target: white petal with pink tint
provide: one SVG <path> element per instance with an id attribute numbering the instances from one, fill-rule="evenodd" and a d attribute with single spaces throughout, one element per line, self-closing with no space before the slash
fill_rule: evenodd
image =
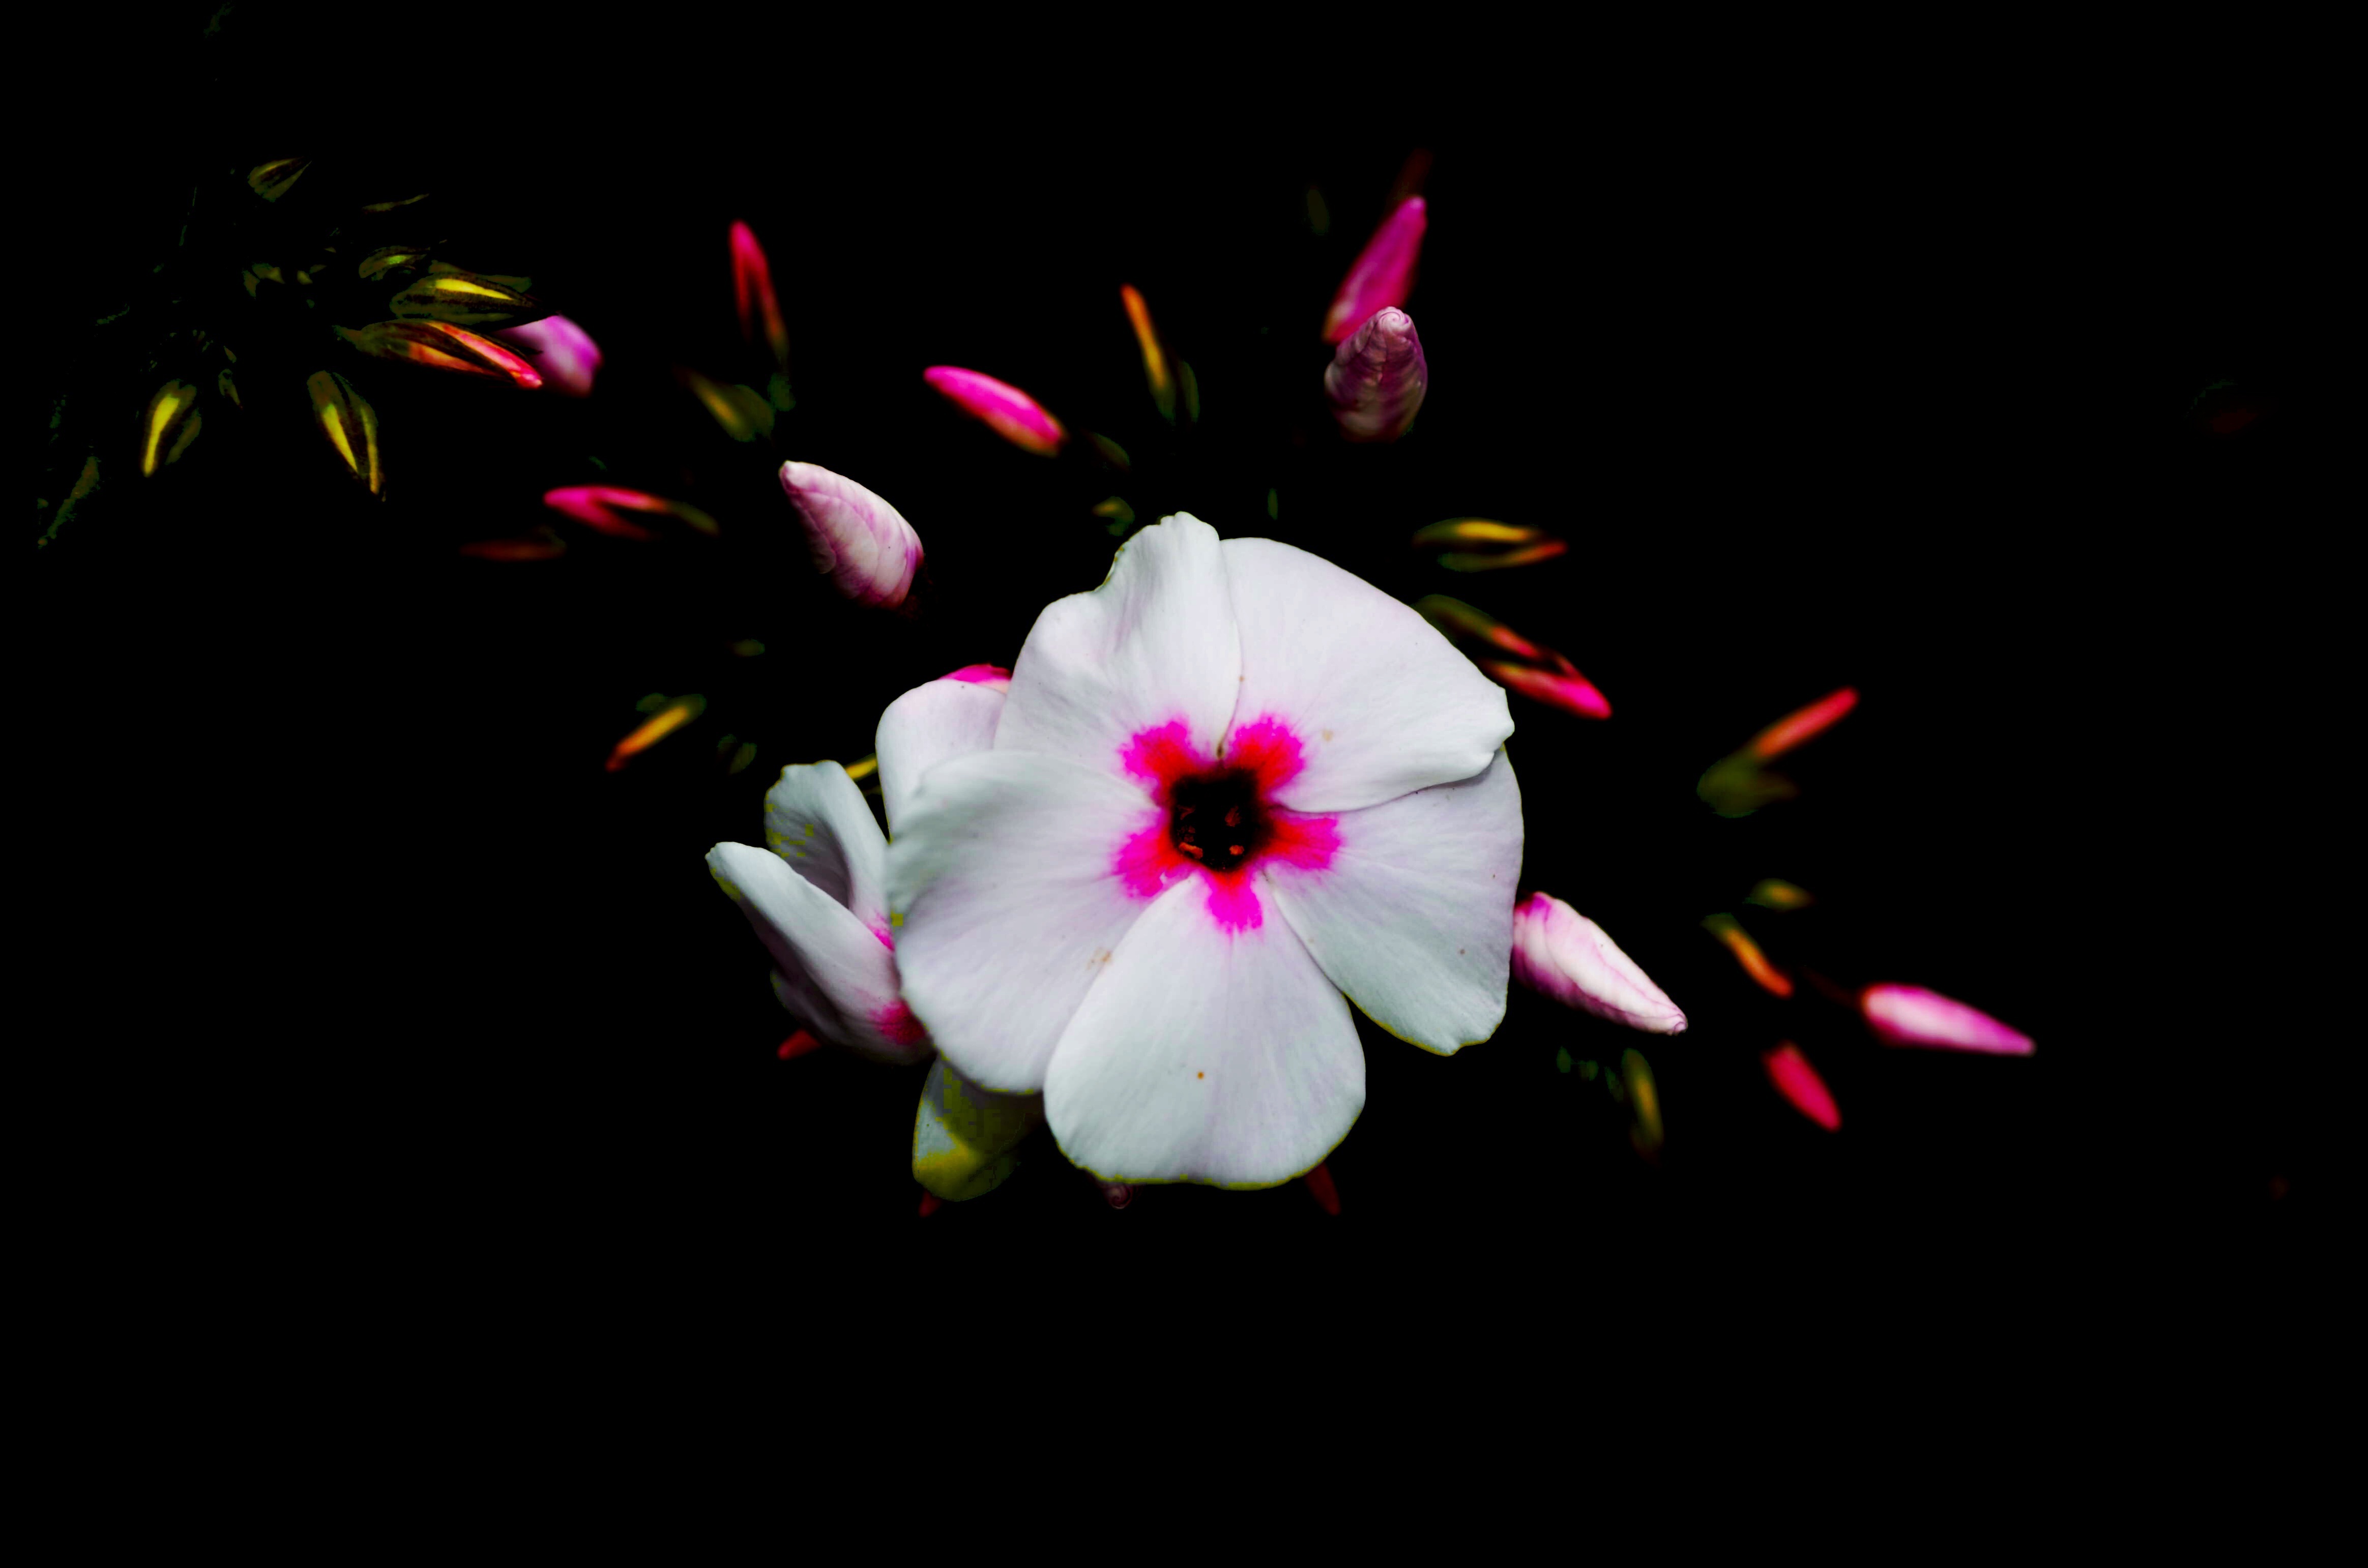
<path id="1" fill-rule="evenodd" d="M 1230 933 L 1207 919 L 1201 889 L 1188 881 L 1157 896 L 1128 932 L 1059 1041 L 1043 1080 L 1047 1119 L 1065 1156 L 1106 1183 L 1192 1182 L 1236 1188 L 1273 1187 L 1306 1174 L 1344 1138 L 1365 1103 L 1365 1062 L 1345 1000 L 1284 920 Z"/>
<path id="2" fill-rule="evenodd" d="M 1339 844 L 1325 869 L 1305 873 L 1281 863 L 1263 875 L 1279 908 L 1327 976 L 1374 1021 L 1397 1037 L 1442 1054 L 1491 1037 L 1504 1017 L 1513 906 L 1523 839 L 1520 794 L 1508 759 L 1501 750 L 1476 778 L 1432 788 L 1334 817 Z"/>
<path id="3" fill-rule="evenodd" d="M 1041 1090 L 1046 1064 L 1076 1010 L 1149 901 L 1131 895 L 1113 858 L 1130 837 L 1160 815 L 1135 784 L 1050 756 L 998 749 L 950 758 L 928 771 L 910 800 L 887 858 L 888 897 L 901 922 L 897 952 L 905 996 L 956 1069 L 983 1086 L 1007 1094 Z"/>
<path id="4" fill-rule="evenodd" d="M 1234 714 L 1241 662 L 1223 556 L 1214 528 L 1181 513 L 1137 533 L 1121 548 L 1110 576 L 1099 589 L 1056 600 L 1039 616 L 1017 660 L 996 739 L 996 749 L 1047 754 L 1106 773 L 1119 772 L 1121 752 L 1136 733 L 1176 720 L 1185 721 L 1193 744 L 1212 752 Z"/>
<path id="5" fill-rule="evenodd" d="M 905 817 L 912 796 L 926 771 L 948 758 L 991 748 L 1005 699 L 1004 690 L 997 685 L 946 676 L 925 684 L 899 697 L 882 714 L 876 732 L 875 745 L 887 819 L 892 835 Z"/>
<path id="6" fill-rule="evenodd" d="M 1282 805 L 1304 812 L 1346 811 L 1374 805 L 1428 787 L 1478 775 L 1514 729 L 1505 696 L 1417 611 L 1321 558 L 1270 540 L 1236 538 L 1223 543 L 1225 571 L 1240 640 L 1240 697 L 1234 714 L 1237 726 L 1271 714 L 1291 725 L 1302 741 L 1303 769 L 1276 793 Z"/>
<path id="7" fill-rule="evenodd" d="M 781 971 L 776 989 L 818 1035 L 884 1061 L 913 1062 L 927 1059 L 930 1048 L 899 999 L 895 959 L 879 937 L 825 891 L 803 878 L 777 855 L 748 846 L 726 843 L 713 846 L 706 859 L 712 877 L 741 909 Z"/>
<path id="8" fill-rule="evenodd" d="M 891 608 L 904 602 L 923 554 L 917 533 L 887 501 L 857 482 L 812 463 L 784 462 L 778 477 L 805 531 L 811 558 L 817 571 L 826 574 L 842 595 L 860 605 Z"/>
<path id="9" fill-rule="evenodd" d="M 1688 1025 L 1683 1014 L 1601 927 L 1562 901 L 1539 891 L 1515 912 L 1512 929 L 1512 974 L 1523 983 L 1565 1004 L 1632 1028 L 1664 1034 L 1681 1033 Z"/>
<path id="10" fill-rule="evenodd" d="M 788 766 L 766 797 L 765 834 L 768 846 L 803 878 L 850 911 L 864 926 L 879 933 L 889 929 L 883 876 L 884 840 L 860 790 L 838 762 Z"/>

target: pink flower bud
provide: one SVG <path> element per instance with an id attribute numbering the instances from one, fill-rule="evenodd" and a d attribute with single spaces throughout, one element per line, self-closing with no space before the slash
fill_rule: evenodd
<path id="1" fill-rule="evenodd" d="M 1325 325 L 1324 341 L 1338 344 L 1379 311 L 1403 304 L 1411 289 L 1413 273 L 1428 222 L 1424 199 L 1416 196 L 1401 203 L 1383 222 L 1352 265 L 1333 301 Z"/>
<path id="2" fill-rule="evenodd" d="M 1515 909 L 1510 970 L 1517 980 L 1564 1004 L 1630 1028 L 1655 1033 L 1676 1034 L 1687 1028 L 1686 1017 L 1601 928 L 1563 902 L 1539 891 Z"/>
<path id="3" fill-rule="evenodd" d="M 916 532 L 886 500 L 854 482 L 813 464 L 790 461 L 780 469 L 780 482 L 803 523 L 816 570 L 831 576 L 839 592 L 860 605 L 893 608 L 904 602 L 923 553 Z"/>
<path id="4" fill-rule="evenodd" d="M 1841 1121 L 1839 1109 L 1827 1085 L 1794 1043 L 1786 1041 L 1762 1054 L 1762 1066 L 1776 1090 L 1802 1114 L 1827 1131 L 1838 1131 Z"/>
<path id="5" fill-rule="evenodd" d="M 492 334 L 495 338 L 519 349 L 532 363 L 545 384 L 553 392 L 571 396 L 588 396 L 604 358 L 598 345 L 581 327 L 565 317 L 554 315 Z"/>
<path id="6" fill-rule="evenodd" d="M 1064 427 L 1026 392 L 976 371 L 947 366 L 925 369 L 924 380 L 968 415 L 984 422 L 1008 441 L 1030 452 L 1050 456 L 1058 452 L 1068 437 Z"/>
<path id="7" fill-rule="evenodd" d="M 1394 306 L 1379 310 L 1342 343 L 1325 374 L 1325 388 L 1341 432 L 1349 440 L 1363 442 L 1395 440 L 1409 427 L 1427 393 L 1427 364 L 1411 317 Z"/>
<path id="8" fill-rule="evenodd" d="M 1929 1047 L 1999 1054 L 2028 1055 L 2035 1049 L 2032 1040 L 1968 1005 L 1922 988 L 1884 983 L 1867 987 L 1860 995 L 1861 1009 L 1873 1032 L 1885 1044 Z"/>

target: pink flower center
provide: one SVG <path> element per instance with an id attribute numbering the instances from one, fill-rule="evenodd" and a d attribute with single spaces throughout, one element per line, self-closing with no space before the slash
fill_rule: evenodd
<path id="1" fill-rule="evenodd" d="M 1335 817 L 1297 813 L 1277 803 L 1274 794 L 1302 769 L 1302 744 L 1287 724 L 1270 715 L 1236 728 L 1224 744 L 1223 760 L 1203 755 L 1191 744 L 1187 725 L 1179 720 L 1142 731 L 1131 738 L 1120 756 L 1126 771 L 1144 786 L 1157 812 L 1119 847 L 1114 869 L 1137 898 L 1153 898 L 1180 877 L 1198 874 L 1208 883 L 1208 913 L 1229 932 L 1258 928 L 1263 924 L 1263 906 L 1251 874 L 1281 867 L 1314 872 L 1328 866 L 1340 843 Z"/>

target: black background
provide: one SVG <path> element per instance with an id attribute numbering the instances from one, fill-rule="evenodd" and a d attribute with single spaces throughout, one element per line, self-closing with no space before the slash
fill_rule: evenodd
<path id="1" fill-rule="evenodd" d="M 40 167 L 42 396 L 65 389 L 65 480 L 100 438 L 109 483 L 30 564 L 27 724 L 39 811 L 38 1059 L 55 1070 L 56 1194 L 189 1265 L 348 1257 L 389 1290 L 486 1301 L 589 1267 L 623 1281 L 746 1279 L 794 1293 L 888 1260 L 946 1282 L 1008 1278 L 1021 1258 L 1094 1279 L 1359 1269 L 1415 1281 L 1533 1274 L 1594 1294 L 1753 1260 L 1875 1278 L 1909 1256 L 2053 1264 L 2127 1254 L 2240 1274 L 2293 1244 L 2334 1182 L 2321 1062 L 2333 936 L 2285 878 L 2335 879 L 2334 573 L 2324 491 L 2340 358 L 2326 153 L 2308 95 L 2248 85 L 2237 65 L 2120 72 L 2107 51 L 1902 51 L 1879 73 L 1824 66 L 1816 40 L 1600 40 L 1534 80 L 1494 56 L 1191 37 L 916 39 L 785 23 L 512 43 L 247 6 L 69 51 Z M 1256 1195 L 1156 1187 L 1115 1213 L 1043 1137 L 1004 1189 L 917 1220 L 907 1144 L 920 1077 L 827 1051 L 785 1065 L 762 952 L 700 863 L 717 840 L 759 841 L 763 790 L 786 762 L 863 756 L 885 702 L 959 664 L 1011 661 L 1042 605 L 1100 580 L 1113 542 L 1087 508 L 1107 494 L 1314 549 L 1400 597 L 1453 593 L 1571 655 L 1615 706 L 1600 724 L 1514 699 L 1531 887 L 1599 919 L 1692 1018 L 1675 1041 L 1634 1038 L 1517 992 L 1497 1039 L 1441 1060 L 1368 1030 L 1369 1106 L 1331 1162 L 1344 1211 L 1327 1218 L 1297 1184 Z M 286 204 L 338 223 L 361 201 L 434 192 L 388 232 L 471 268 L 520 273 L 609 353 L 588 403 L 369 362 L 236 288 L 244 236 L 174 245 L 191 186 L 300 150 L 321 159 Z M 1432 222 L 1414 296 L 1432 389 L 1413 435 L 1381 450 L 1341 446 L 1319 403 L 1324 307 L 1417 148 Z M 2034 1036 L 2027 1061 L 1884 1049 L 1816 997 L 1762 998 L 1697 923 L 1736 910 L 1779 961 L 1935 987 Z M 795 456 L 888 494 L 929 551 L 917 615 L 848 608 L 808 568 L 770 473 Z M 242 411 L 212 403 L 188 458 L 143 482 L 127 459 L 164 303 L 143 290 L 160 257 L 185 311 L 241 345 Z M 734 319 L 725 230 L 747 220 L 774 260 L 799 400 L 767 446 L 726 439 L 668 371 L 763 383 Z M 538 524 L 543 489 L 607 480 L 695 500 L 724 530 L 638 545 L 575 529 L 557 562 L 491 564 L 455 547 Z M 985 369 L 1128 449 L 1132 475 L 1021 455 L 950 413 L 919 378 L 936 362 Z M 1784 765 L 1802 798 L 1729 823 L 1693 798 L 1700 770 L 1775 718 L 1847 683 L 1860 709 Z M 1549 564 L 1459 578 L 1406 546 L 1415 527 L 1461 514 L 1542 525 L 1574 545 Z M 383 415 L 388 494 L 362 496 L 305 426 L 304 374 L 346 371 Z M 1657 1167 L 1629 1149 L 1619 1108 L 1553 1061 L 1639 1044 L 1658 1075 L 1669 1137 Z M 1201 382 L 1203 424 L 1177 437 L 1156 420 L 1116 294 L 1131 281 Z M 1812 1054 L 1846 1119 L 1829 1137 L 1774 1097 L 1757 1053 L 1784 1037 Z M 613 775 L 601 765 L 645 692 L 702 693 L 707 716 Z M 2240 437 L 2207 439 L 2181 417 L 2212 380 L 2278 399 Z M 1816 908 L 1778 917 L 1738 903 L 1762 876 L 1809 887 Z M 715 745 L 727 731 L 759 746 L 756 766 L 728 777 Z"/>

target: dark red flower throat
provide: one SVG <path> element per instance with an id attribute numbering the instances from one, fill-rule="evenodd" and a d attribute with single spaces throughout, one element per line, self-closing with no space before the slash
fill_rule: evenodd
<path id="1" fill-rule="evenodd" d="M 1230 768 L 1177 778 L 1170 786 L 1170 840 L 1177 851 L 1213 871 L 1227 871 L 1265 849 L 1274 834 L 1261 801 L 1258 774 L 1249 768 Z"/>

